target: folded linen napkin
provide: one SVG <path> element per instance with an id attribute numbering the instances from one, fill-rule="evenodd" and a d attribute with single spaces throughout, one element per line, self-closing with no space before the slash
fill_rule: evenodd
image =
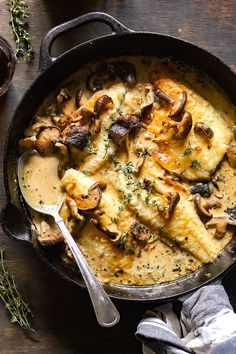
<path id="1" fill-rule="evenodd" d="M 216 354 L 232 354 L 236 353 L 236 317 L 223 286 L 219 285 L 209 285 L 203 287 L 184 300 L 181 312 L 181 316 L 180 321 L 174 312 L 170 303 L 154 308 L 153 311 L 148 311 L 137 327 L 136 337 L 143 343 L 143 354 L 150 354 L 154 353 L 163 354 L 203 353 Z"/>

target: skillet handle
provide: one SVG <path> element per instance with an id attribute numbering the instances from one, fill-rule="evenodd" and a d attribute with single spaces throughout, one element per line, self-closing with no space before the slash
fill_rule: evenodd
<path id="1" fill-rule="evenodd" d="M 108 25 L 112 30 L 111 35 L 116 34 L 121 35 L 121 34 L 133 32 L 133 31 L 121 23 L 113 17 L 105 13 L 99 12 L 91 12 L 69 21 L 55 27 L 49 31 L 43 40 L 41 46 L 40 51 L 39 68 L 39 72 L 45 71 L 52 63 L 54 59 L 52 58 L 50 53 L 53 42 L 61 35 L 76 28 L 76 27 L 80 27 L 89 23 L 100 22 Z"/>
<path id="2" fill-rule="evenodd" d="M 2 211 L 0 217 L 1 221 L 1 225 L 4 232 L 10 237 L 16 240 L 20 241 L 24 241 L 31 242 L 30 237 L 30 227 L 27 219 L 24 213 L 17 207 L 12 203 L 10 201 Z"/>

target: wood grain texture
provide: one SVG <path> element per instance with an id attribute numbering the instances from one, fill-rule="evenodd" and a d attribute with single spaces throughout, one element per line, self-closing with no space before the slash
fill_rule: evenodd
<path id="1" fill-rule="evenodd" d="M 105 329 L 98 326 L 95 319 L 91 305 L 86 292 L 68 283 L 60 278 L 44 265 L 35 255 L 33 250 L 29 245 L 16 242 L 8 238 L 1 231 L 0 238 L 0 245 L 5 247 L 8 267 L 14 273 L 16 281 L 22 293 L 32 309 L 34 314 L 34 324 L 37 331 L 37 338 L 29 338 L 17 326 L 10 324 L 7 314 L 0 303 L 0 354 L 19 354 L 23 353 L 38 354 L 112 354 L 136 354 L 141 353 L 141 347 L 134 337 L 134 333 L 138 322 L 146 308 L 152 307 L 152 305 L 115 302 L 121 314 L 121 321 L 117 326 L 111 329 Z M 0 117 L 1 121 L 0 140 L 0 162 L 2 167 L 3 148 L 6 132 L 13 113 L 20 99 L 25 91 L 37 74 L 40 43 L 49 29 L 63 22 L 90 11 L 104 11 L 115 17 L 132 29 L 159 32 L 176 36 L 186 40 L 194 42 L 218 56 L 229 65 L 236 70 L 236 27 L 235 23 L 236 5 L 234 0 L 219 0 L 211 1 L 197 0 L 193 1 L 185 0 L 99 0 L 88 0 L 84 1 L 70 0 L 63 1 L 53 0 L 28 0 L 30 16 L 30 32 L 32 36 L 35 58 L 30 64 L 19 59 L 12 85 L 7 95 L 0 99 Z M 93 24 L 59 38 L 53 48 L 53 55 L 56 56 L 77 43 L 109 31 L 105 25 Z M 10 17 L 4 0 L 0 0 L 0 34 L 14 44 L 8 22 Z M 235 296 L 236 291 L 232 284 L 235 277 L 235 272 L 231 271 L 225 281 L 227 289 L 231 296 Z M 0 207 L 5 206 L 5 199 L 2 168 L 1 167 L 0 200 Z"/>

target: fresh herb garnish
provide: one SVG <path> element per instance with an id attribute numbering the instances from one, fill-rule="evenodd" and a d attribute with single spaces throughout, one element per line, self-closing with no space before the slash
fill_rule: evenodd
<path id="1" fill-rule="evenodd" d="M 15 57 L 21 57 L 26 60 L 33 59 L 33 52 L 31 44 L 31 37 L 29 33 L 27 28 L 27 24 L 24 20 L 29 16 L 26 10 L 28 6 L 23 0 L 9 0 L 7 3 L 9 7 L 10 19 L 9 23 L 12 29 L 14 36 L 16 45 L 15 52 Z"/>
<path id="2" fill-rule="evenodd" d="M 191 168 L 195 168 L 199 166 L 200 162 L 196 159 L 194 160 L 192 160 L 190 165 L 188 166 Z"/>
<path id="3" fill-rule="evenodd" d="M 183 157 L 190 155 L 194 149 L 192 147 L 190 143 L 189 144 L 188 146 L 182 154 Z"/>
<path id="4" fill-rule="evenodd" d="M 17 289 L 14 279 L 13 275 L 6 269 L 4 262 L 4 250 L 0 248 L 0 297 L 3 302 L 5 307 L 9 312 L 11 316 L 11 323 L 17 323 L 24 329 L 34 332 L 34 331 L 31 327 L 29 320 L 29 317 L 32 317 L 32 313 L 28 306 L 23 300 Z"/>

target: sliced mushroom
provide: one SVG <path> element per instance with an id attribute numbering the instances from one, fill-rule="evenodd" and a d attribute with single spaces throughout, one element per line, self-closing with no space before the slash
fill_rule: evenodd
<path id="1" fill-rule="evenodd" d="M 227 215 L 215 215 L 211 220 L 206 223 L 206 227 L 216 227 L 214 235 L 215 238 L 220 239 L 223 237 L 226 231 L 227 225 L 236 226 L 236 220 L 235 220 L 231 218 Z"/>
<path id="2" fill-rule="evenodd" d="M 140 223 L 136 222 L 134 222 L 131 226 L 131 232 L 137 242 L 143 247 L 147 244 L 148 240 L 148 235 L 144 228 Z"/>
<path id="3" fill-rule="evenodd" d="M 98 181 L 93 184 L 89 189 L 89 191 L 91 191 L 96 188 L 100 188 L 102 190 L 106 188 L 107 187 L 107 183 L 108 182 L 104 181 L 100 180 L 102 181 Z"/>
<path id="4" fill-rule="evenodd" d="M 176 101 L 169 96 L 163 91 L 159 88 L 156 90 L 155 91 L 155 95 L 160 99 L 165 102 L 170 104 L 174 104 L 175 102 Z"/>
<path id="5" fill-rule="evenodd" d="M 19 152 L 22 153 L 29 150 L 33 150 L 34 149 L 34 145 L 36 140 L 36 136 L 34 134 L 33 136 L 27 137 L 23 139 L 22 138 L 19 142 Z"/>
<path id="6" fill-rule="evenodd" d="M 120 117 L 115 121 L 115 124 L 117 124 L 122 127 L 126 128 L 130 133 L 134 133 L 137 128 L 141 125 L 140 119 L 135 115 L 131 114 L 125 114 L 125 115 L 118 116 Z"/>
<path id="7" fill-rule="evenodd" d="M 60 137 L 60 130 L 58 127 L 54 126 L 49 126 L 40 131 L 37 135 L 37 139 L 35 142 L 34 146 L 36 150 L 40 153 L 49 153 L 53 151 L 55 143 L 59 141 Z"/>
<path id="8" fill-rule="evenodd" d="M 67 196 L 65 200 L 65 202 L 73 218 L 74 218 L 80 221 L 84 221 L 84 216 L 78 213 L 78 210 L 76 202 L 72 198 Z"/>
<path id="9" fill-rule="evenodd" d="M 129 86 L 134 86 L 132 85 L 136 84 L 136 69 L 134 65 L 134 64 L 127 62 L 120 61 L 116 62 L 112 62 L 111 64 L 113 65 L 115 74 L 125 83 Z"/>
<path id="10" fill-rule="evenodd" d="M 95 71 L 88 75 L 86 81 L 86 86 L 89 90 L 93 92 L 103 89 L 103 87 L 104 83 L 115 78 L 114 75 L 114 70 L 113 65 L 109 63 L 105 63 L 98 66 Z"/>
<path id="11" fill-rule="evenodd" d="M 212 216 L 212 214 L 208 211 L 210 210 L 205 209 L 205 208 L 202 204 L 202 200 L 200 194 L 196 193 L 198 194 L 195 194 L 194 199 L 194 205 L 199 216 L 207 218 L 211 218 Z"/>
<path id="12" fill-rule="evenodd" d="M 120 146 L 123 141 L 125 140 L 129 133 L 129 130 L 124 127 L 121 126 L 115 122 L 110 127 L 108 133 L 108 137 L 114 142 L 118 145 Z"/>
<path id="13" fill-rule="evenodd" d="M 190 188 L 190 192 L 191 194 L 195 194 L 199 193 L 202 197 L 209 197 L 212 193 L 213 191 L 212 184 L 208 182 L 204 183 L 205 182 L 199 182 L 194 185 L 194 186 Z"/>
<path id="14" fill-rule="evenodd" d="M 37 239 L 39 243 L 43 246 L 53 246 L 57 244 L 61 243 L 64 241 L 64 237 L 62 233 L 58 230 L 53 230 L 55 231 L 48 230 L 50 231 L 43 232 Z"/>
<path id="15" fill-rule="evenodd" d="M 141 119 L 143 123 L 147 124 L 151 122 L 152 118 L 153 104 L 151 104 L 147 106 L 142 108 L 141 113 Z"/>
<path id="16" fill-rule="evenodd" d="M 62 89 L 61 89 L 59 93 L 56 98 L 56 99 L 58 103 L 62 103 L 69 99 L 70 98 L 68 89 L 64 88 Z"/>
<path id="17" fill-rule="evenodd" d="M 210 201 L 206 203 L 205 204 L 204 206 L 205 210 L 209 211 L 211 209 L 216 209 L 221 208 L 222 204 L 220 202 L 212 200 L 213 201 Z"/>
<path id="18" fill-rule="evenodd" d="M 101 201 L 102 196 L 101 189 L 98 187 L 88 191 L 88 194 L 83 194 L 75 196 L 73 196 L 74 201 L 75 200 L 77 207 L 80 212 L 87 213 L 94 211 L 99 205 Z"/>
<path id="19" fill-rule="evenodd" d="M 113 102 L 112 98 L 107 95 L 103 95 L 97 99 L 94 106 L 94 112 L 99 116 L 103 113 L 107 111 L 113 107 Z"/>
<path id="20" fill-rule="evenodd" d="M 79 149 L 82 149 L 86 147 L 89 141 L 90 132 L 88 127 L 86 126 L 71 125 L 66 128 L 66 131 L 63 131 L 63 140 L 65 144 L 71 145 Z"/>
<path id="21" fill-rule="evenodd" d="M 214 133 L 212 129 L 206 124 L 204 122 L 200 122 L 200 121 L 196 123 L 194 127 L 194 131 L 199 134 L 207 138 L 212 139 L 214 135 Z"/>
<path id="22" fill-rule="evenodd" d="M 83 90 L 79 88 L 80 89 L 77 89 L 75 96 L 75 105 L 77 109 L 79 108 L 81 104 L 81 100 L 83 92 Z"/>
<path id="23" fill-rule="evenodd" d="M 236 145 L 230 145 L 227 150 L 227 156 L 229 164 L 232 168 L 236 168 Z"/>
<path id="24" fill-rule="evenodd" d="M 173 193 L 171 193 L 167 198 L 169 202 L 168 208 L 165 211 L 164 215 L 165 219 L 170 219 L 174 212 L 175 208 L 177 205 L 180 199 L 180 197 L 179 193 L 175 192 Z"/>
<path id="25" fill-rule="evenodd" d="M 185 105 L 187 101 L 187 95 L 186 91 L 182 91 L 179 98 L 178 99 L 174 101 L 173 105 L 169 114 L 169 117 L 174 118 L 178 117 L 184 110 Z"/>
<path id="26" fill-rule="evenodd" d="M 186 138 L 190 131 L 192 127 L 192 115 L 188 112 L 186 111 L 183 115 L 183 117 L 180 123 L 177 125 L 178 131 L 175 135 L 174 137 L 179 140 L 182 139 Z"/>
<path id="27" fill-rule="evenodd" d="M 65 129 L 66 126 L 70 124 L 71 124 L 72 119 L 70 115 L 66 114 L 62 114 L 62 115 L 52 117 L 52 119 L 53 123 L 61 129 L 61 130 Z"/>

